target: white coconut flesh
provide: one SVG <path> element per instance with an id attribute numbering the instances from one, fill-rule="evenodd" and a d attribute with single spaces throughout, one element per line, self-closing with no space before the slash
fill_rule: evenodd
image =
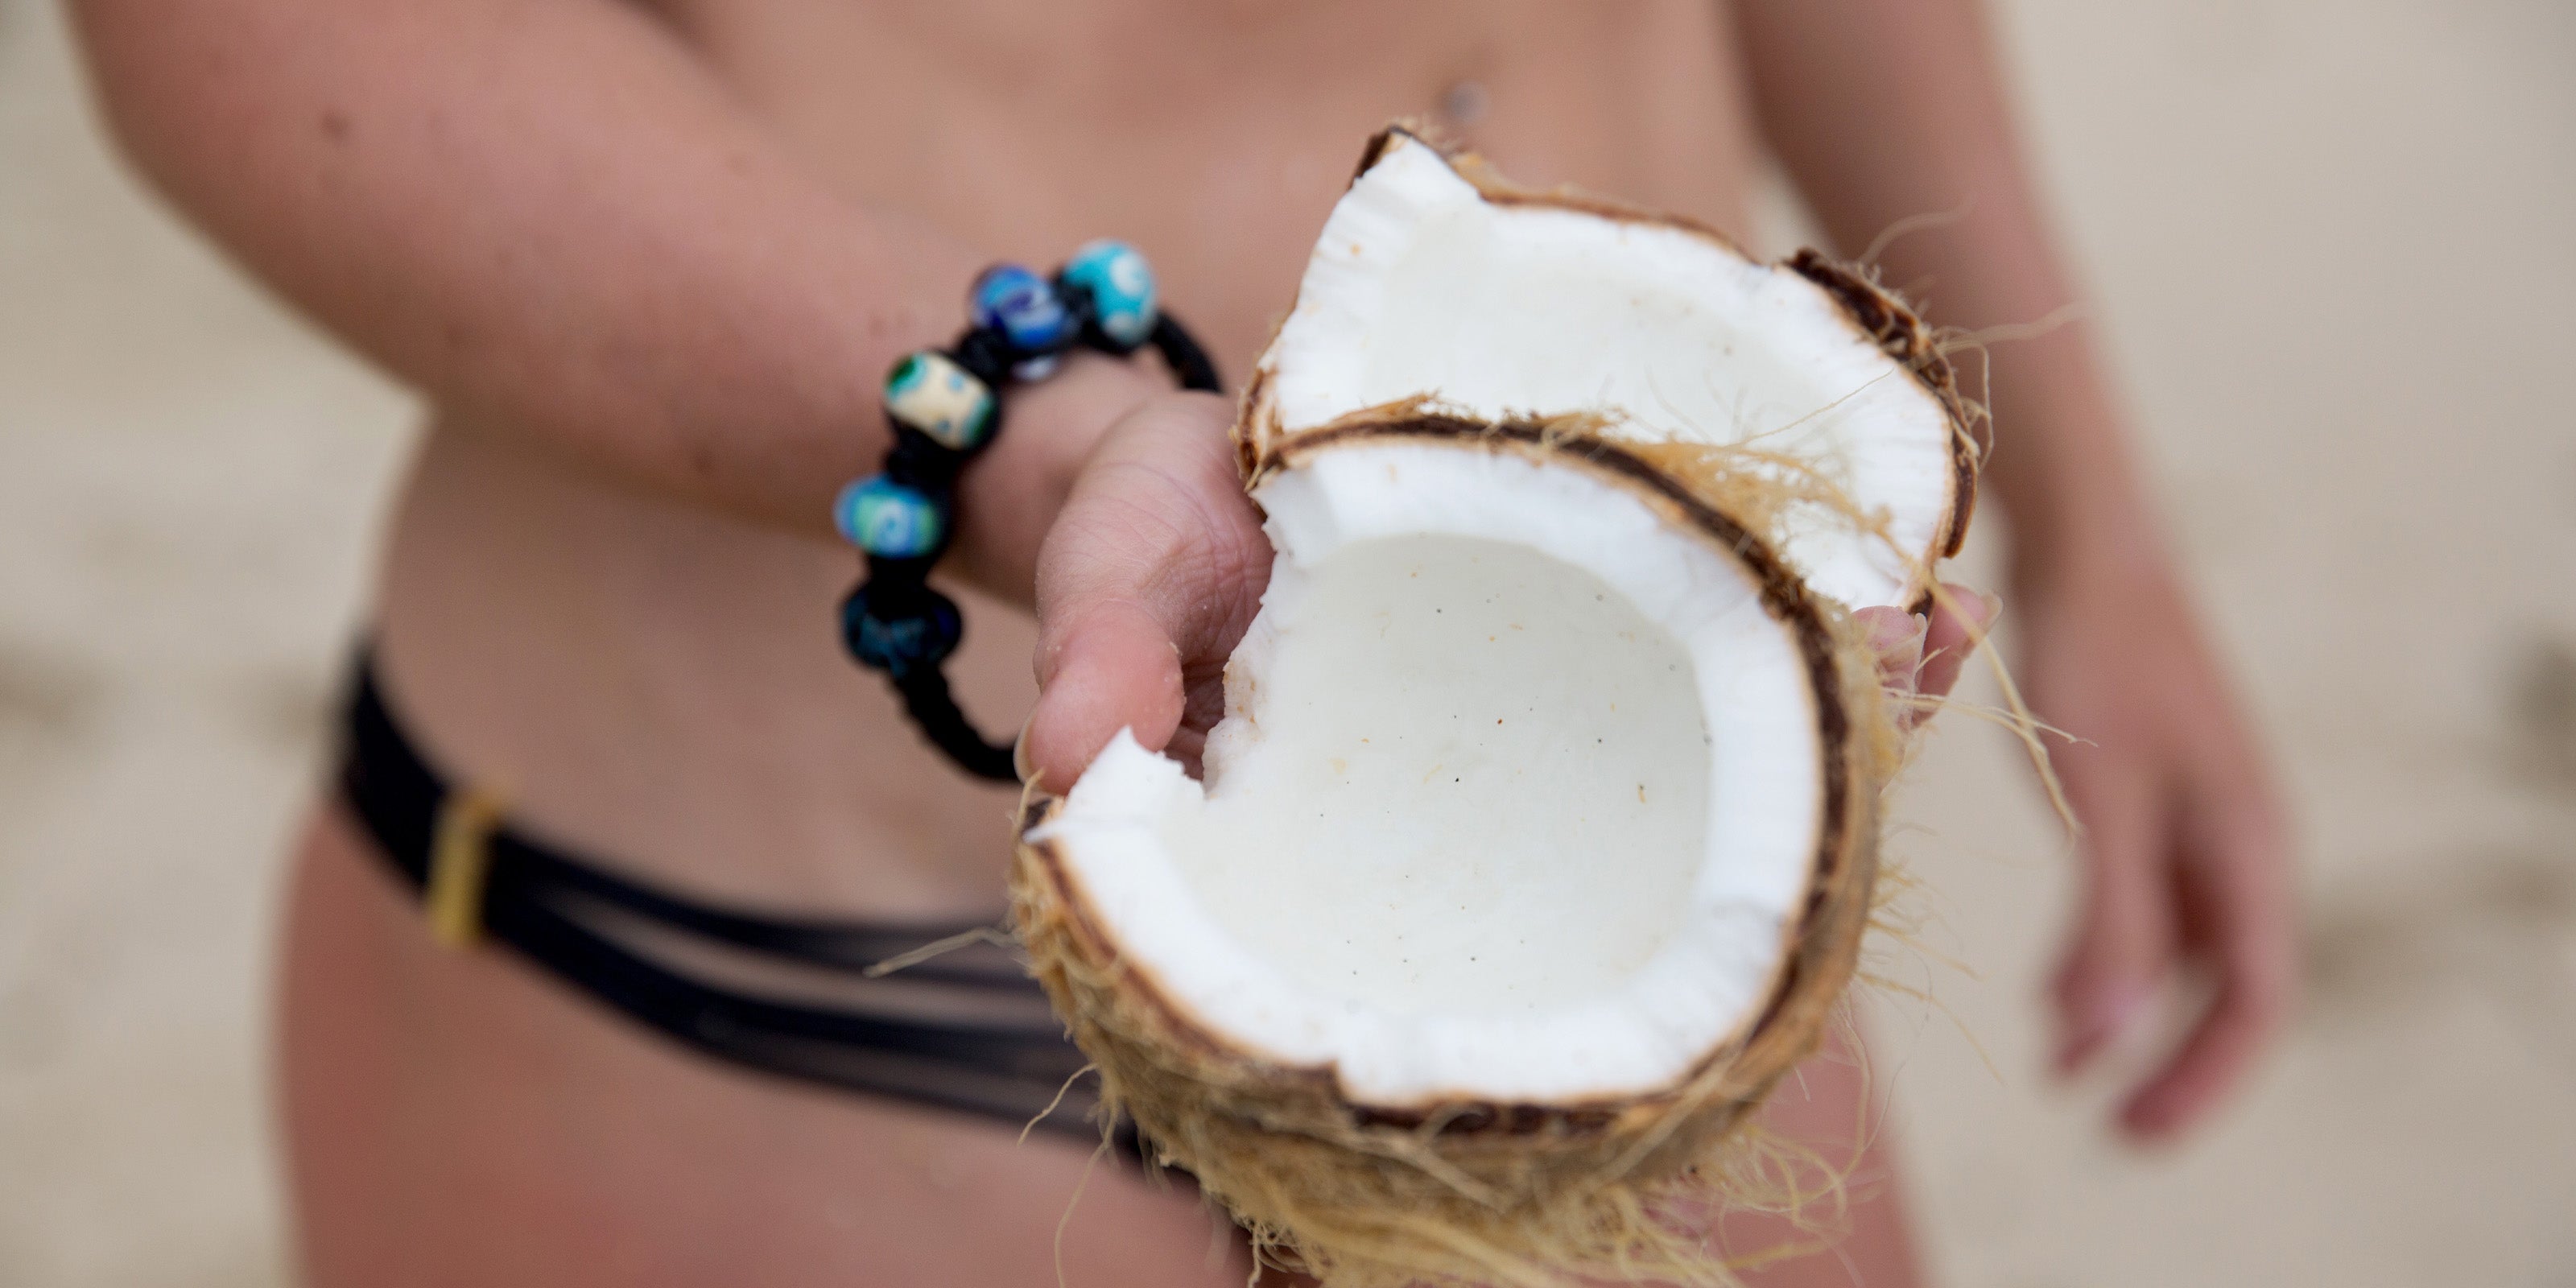
<path id="1" fill-rule="evenodd" d="M 1952 408 L 1858 328 L 1833 295 L 1789 266 L 1757 264 L 1708 230 L 1548 199 L 1492 200 L 1433 147 L 1395 131 L 1331 213 L 1305 272 L 1295 306 L 1261 361 L 1261 404 L 1251 409 L 1254 432 L 1290 436 L 1364 409 L 1425 394 L 1483 420 L 1597 411 L 1615 422 L 1610 432 L 1645 439 L 1747 445 L 1792 456 L 1836 485 L 1860 515 L 1883 519 L 1882 536 L 1865 534 L 1848 516 L 1817 508 L 1791 515 L 1781 554 L 1815 589 L 1852 607 L 1913 603 L 1923 588 L 1919 570 L 1947 552 L 1963 476 Z"/>
<path id="2" fill-rule="evenodd" d="M 1278 555 L 1261 611 L 1227 671 L 1228 715 L 1210 738 L 1203 783 L 1121 733 L 1030 840 L 1053 848 L 1067 884 L 1139 977 L 1188 1023 L 1250 1061 L 1331 1070 L 1346 1101 L 1395 1108 L 1459 1101 L 1568 1104 L 1668 1090 L 1749 1028 L 1773 990 L 1792 925 L 1818 864 L 1826 770 L 1816 681 L 1794 629 L 1765 609 L 1756 573 L 1707 532 L 1666 521 L 1626 482 L 1585 467 L 1465 442 L 1365 436 L 1314 448 L 1255 490 Z"/>

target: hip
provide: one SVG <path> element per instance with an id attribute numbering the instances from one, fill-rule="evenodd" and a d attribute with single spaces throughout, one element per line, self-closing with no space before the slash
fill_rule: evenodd
<path id="1" fill-rule="evenodd" d="M 1054 1271 L 1054 1232 L 1093 1163 L 1083 1145 L 1042 1133 L 1022 1143 L 1008 1126 L 748 1075 L 667 1047 L 494 949 L 440 946 L 345 811 L 326 806 L 308 823 L 295 862 L 280 979 L 279 1068 L 288 1163 L 306 1279 L 317 1285 L 541 1282 L 572 1285 L 1044 1282 Z M 1099 1281 L 1183 1285 L 1243 1282 L 1242 1255 L 1211 1261 L 1212 1219 L 1186 1190 L 1151 1186 L 1125 1162 L 1101 1161 L 1063 1235 L 1067 1271 Z"/>

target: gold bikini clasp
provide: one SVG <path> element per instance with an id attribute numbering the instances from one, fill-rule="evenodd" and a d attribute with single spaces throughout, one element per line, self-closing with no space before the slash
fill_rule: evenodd
<path id="1" fill-rule="evenodd" d="M 490 863 L 490 838 L 498 828 L 504 811 L 500 794 L 480 787 L 470 786 L 449 792 L 440 807 L 433 840 L 425 897 L 426 910 L 433 938 L 449 947 L 462 949 L 474 945 L 482 935 L 482 910 Z"/>

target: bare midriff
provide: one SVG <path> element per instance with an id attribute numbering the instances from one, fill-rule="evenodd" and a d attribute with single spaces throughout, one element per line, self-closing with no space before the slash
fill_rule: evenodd
<path id="1" fill-rule="evenodd" d="M 933 225 L 984 252 L 1046 268 L 1087 238 L 1114 235 L 1143 249 L 1159 273 L 1166 305 L 1200 334 L 1235 388 L 1291 298 L 1309 246 L 1371 132 L 1399 115 L 1428 119 L 1531 185 L 1568 183 L 1739 229 L 1752 145 L 1724 12 L 1714 4 L 1316 3 L 739 0 L 662 6 L 678 35 L 854 209 Z M 504 425 L 438 415 L 393 513 L 375 625 L 389 691 L 416 736 L 446 768 L 501 791 L 528 826 L 631 872 L 695 894 L 798 914 L 885 918 L 992 915 L 1000 910 L 1014 789 L 969 782 L 919 739 L 882 683 L 841 653 L 834 614 L 859 565 L 846 547 L 741 521 L 618 483 Z M 370 1094 L 368 1079 L 458 1078 L 456 1113 L 528 1129 L 495 1145 L 543 1168 L 541 1134 L 630 1098 L 641 1113 L 696 1106 L 665 1148 L 676 1164 L 691 1133 L 785 1133 L 827 1101 L 739 1074 L 650 1071 L 552 1092 L 501 1086 L 629 1049 L 541 986 L 496 982 L 487 965 L 439 964 L 425 947 L 361 942 L 394 905 L 326 867 L 351 846 L 345 824 L 324 822 L 308 846 L 288 963 L 288 1073 L 300 1188 L 308 1203 L 367 1205 L 387 1162 L 332 1136 L 392 1114 L 435 1136 L 443 1093 Z M 756 1210 L 762 1194 L 791 1205 L 837 1164 L 824 1139 L 937 1152 L 853 1117 L 769 1156 L 750 1145 L 705 1148 L 703 1178 L 631 1174 L 564 1182 L 603 1229 L 646 1230 L 653 1205 L 720 1186 L 725 1211 Z M 969 631 L 951 674 L 981 726 L 1008 737 L 1033 701 L 1032 627 L 1023 608 L 964 594 Z M 436 1001 L 487 987 L 537 990 L 472 1019 Z M 620 1186 L 645 1189 L 632 1225 L 596 1209 Z M 424 1021 L 481 1052 L 420 1053 Z M 544 1025 L 580 1028 L 555 1052 Z M 1054 1205 L 1053 1172 L 1025 1185 Z"/>

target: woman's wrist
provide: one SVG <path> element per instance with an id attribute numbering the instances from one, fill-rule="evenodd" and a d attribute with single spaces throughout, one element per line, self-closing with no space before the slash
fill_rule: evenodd
<path id="1" fill-rule="evenodd" d="M 2008 577 L 2017 597 L 2054 593 L 2096 582 L 2118 584 L 2166 574 L 2170 561 L 2162 531 L 2126 448 L 2120 419 L 2094 381 L 2081 379 L 2061 398 L 2033 398 L 2048 381 L 2035 379 L 2015 405 L 1999 409 L 1998 421 L 2011 427 L 1986 473 L 1988 489 L 2000 503 L 2009 527 Z M 2020 375 L 2064 378 L 2065 372 L 2025 368 Z"/>
<path id="2" fill-rule="evenodd" d="M 2142 494 L 2124 478 L 2114 476 L 2068 481 L 2048 488 L 2030 504 L 2016 506 L 2017 495 L 2002 498 L 2010 531 L 2008 579 L 2018 597 L 2065 596 L 2080 590 L 2121 587 L 2170 578 L 2172 558 L 2161 527 Z"/>
<path id="3" fill-rule="evenodd" d="M 894 439 L 880 472 L 850 482 L 835 499 L 835 523 L 864 556 L 864 576 L 840 604 L 842 641 L 856 664 L 885 674 L 923 734 L 968 774 L 1000 782 L 1017 777 L 1013 745 L 985 737 L 958 706 L 943 666 L 963 635 L 958 604 L 928 583 L 942 561 L 988 589 L 1031 601 L 1037 550 L 1073 488 L 1076 473 L 1104 431 L 1145 402 L 1133 368 L 1068 361 L 1096 353 L 1124 357 L 1151 346 L 1185 388 L 1215 393 L 1221 383 L 1204 350 L 1176 320 L 1160 312 L 1152 270 L 1133 246 L 1100 238 L 1077 249 L 1051 279 L 1016 264 L 996 264 L 977 277 L 969 291 L 971 324 L 949 348 L 913 351 L 886 377 L 884 406 Z M 1018 400 L 1019 432 L 1000 436 L 1005 387 L 1041 383 L 1047 396 Z"/>

